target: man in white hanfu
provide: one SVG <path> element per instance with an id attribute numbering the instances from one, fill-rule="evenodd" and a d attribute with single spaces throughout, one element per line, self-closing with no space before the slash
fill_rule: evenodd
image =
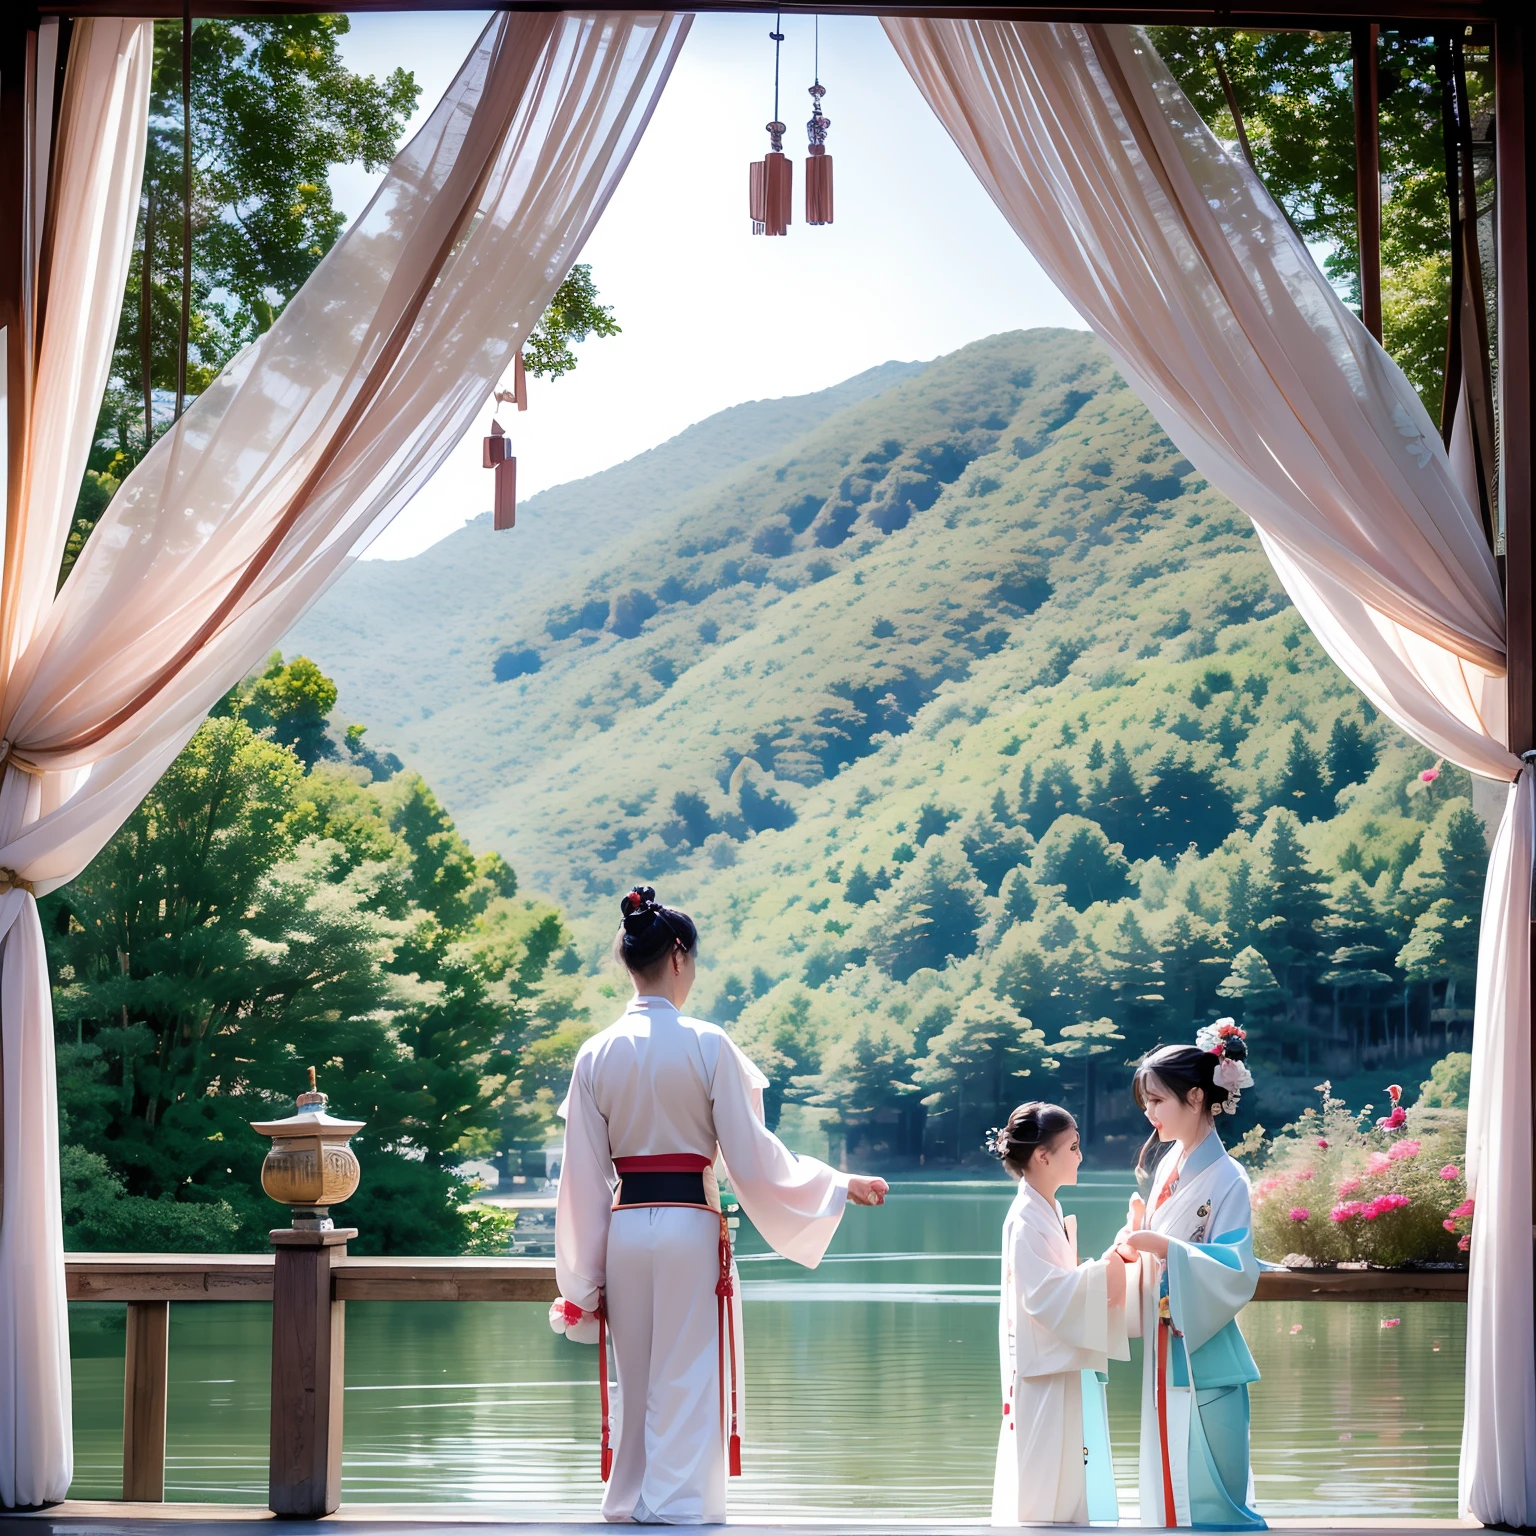
<path id="1" fill-rule="evenodd" d="M 726 1467 L 739 1472 L 742 1369 L 740 1295 L 714 1172 L 718 1154 L 744 1212 L 776 1253 L 812 1268 L 819 1264 L 848 1201 L 879 1206 L 888 1190 L 883 1180 L 838 1172 L 820 1161 L 791 1153 L 764 1125 L 762 1095 L 768 1081 L 718 1026 L 680 1013 L 695 976 L 696 927 L 686 914 L 656 903 L 654 889 L 641 886 L 624 897 L 615 954 L 629 971 L 637 993 L 621 1018 L 580 1047 L 562 1113 L 567 1124 L 557 1204 L 556 1261 L 561 1298 L 550 1315 L 556 1329 L 583 1340 L 611 1331 L 618 1379 L 611 1458 L 605 1422 L 603 1516 L 608 1521 L 682 1524 L 722 1522 L 726 1514 Z"/>
<path id="2" fill-rule="evenodd" d="M 1241 1090 L 1251 1085 L 1244 1033 L 1228 1018 L 1200 1030 L 1195 1046 L 1164 1046 L 1143 1059 L 1133 1089 L 1154 1128 L 1137 1170 L 1151 1175 L 1146 1202 L 1133 1197 L 1129 1222 L 1120 1237 L 1128 1254 L 1139 1254 L 1132 1327 L 1145 1339 L 1140 1470 L 1140 1524 L 1263 1531 L 1267 1524 L 1255 1510 L 1250 1458 L 1249 1387 L 1260 1376 L 1235 1318 L 1255 1293 L 1259 1269 L 1252 1250 L 1251 1196 L 1246 1173 L 1227 1153 L 1214 1126 L 1214 1115 L 1235 1110 Z"/>
<path id="3" fill-rule="evenodd" d="M 1036 1101 L 1019 1106 L 992 1138 L 991 1149 L 1020 1187 L 1004 1223 L 999 1334 L 1003 1398 L 991 1517 L 992 1525 L 1069 1524 L 1118 1520 L 1104 1385 L 1110 1358 L 1129 1359 L 1126 1316 L 1127 1265 L 1113 1248 L 1100 1260 L 1078 1264 L 1075 1219 L 1064 1216 L 1056 1194 L 1063 1185 L 1075 1185 L 1082 1158 L 1077 1124 L 1063 1107 Z"/>

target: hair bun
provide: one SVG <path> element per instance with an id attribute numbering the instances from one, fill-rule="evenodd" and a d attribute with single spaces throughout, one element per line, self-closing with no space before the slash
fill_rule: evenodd
<path id="1" fill-rule="evenodd" d="M 638 885 L 621 899 L 622 922 L 625 931 L 634 934 L 641 933 L 649 926 L 659 908 L 654 887 Z"/>

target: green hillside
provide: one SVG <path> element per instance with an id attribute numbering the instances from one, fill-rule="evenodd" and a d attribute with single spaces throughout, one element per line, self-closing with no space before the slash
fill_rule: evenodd
<path id="1" fill-rule="evenodd" d="M 1464 773 L 1442 770 L 1371 712 L 1321 653 L 1275 583 L 1246 520 L 1190 470 L 1087 334 L 1039 330 L 994 337 L 846 396 L 807 397 L 778 438 L 757 429 L 690 482 L 657 453 L 541 499 L 570 517 L 497 538 L 475 525 L 411 563 L 357 567 L 286 645 L 310 653 L 341 683 L 342 708 L 432 781 L 468 837 L 505 854 L 528 886 L 562 903 L 590 958 L 586 1017 L 543 1041 L 546 1064 L 613 1008 L 620 987 L 600 959 L 618 891 L 643 878 L 702 921 L 704 1010 L 730 1024 L 776 1078 L 772 1108 L 796 1106 L 787 1124 L 897 1153 L 964 1158 L 1017 1097 L 1050 1092 L 1125 1135 L 1125 1062 L 1161 1038 L 1190 1039 L 1197 1021 L 1232 1012 L 1250 1027 L 1260 1079 L 1240 1123 L 1283 1116 L 1320 1075 L 1407 1064 L 1466 1037 L 1484 841 Z"/>

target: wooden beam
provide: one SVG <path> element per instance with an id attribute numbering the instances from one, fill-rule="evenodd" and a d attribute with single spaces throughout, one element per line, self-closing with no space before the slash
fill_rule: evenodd
<path id="1" fill-rule="evenodd" d="M 66 1256 L 66 1286 L 69 1301 L 149 1302 L 154 1301 L 272 1301 L 274 1255 L 104 1254 L 73 1253 Z"/>
<path id="2" fill-rule="evenodd" d="M 1510 745 L 1517 754 L 1536 747 L 1536 629 L 1533 625 L 1533 599 L 1536 595 L 1536 544 L 1533 540 L 1531 447 L 1536 424 L 1532 408 L 1532 337 L 1528 263 L 1531 245 L 1530 124 L 1524 98 L 1525 73 L 1531 40 L 1529 23 L 1512 15 L 1498 23 L 1495 41 L 1495 104 L 1498 273 L 1498 413 L 1501 455 L 1498 478 L 1504 528 Z"/>
<path id="3" fill-rule="evenodd" d="M 1355 130 L 1357 223 L 1362 322 L 1379 343 L 1382 338 L 1381 277 L 1381 220 L 1378 69 L 1377 64 L 1379 27 L 1373 23 L 1352 27 L 1353 98 Z"/>
<path id="4" fill-rule="evenodd" d="M 1075 5 L 1056 0 L 1007 5 L 977 0 L 842 0 L 788 0 L 782 5 L 765 5 L 762 0 L 698 0 L 689 10 L 707 13 L 903 16 L 1003 20 L 1267 27 L 1301 30 L 1346 30 L 1363 21 L 1387 28 L 1432 31 L 1434 22 L 1458 27 L 1493 23 L 1501 12 L 1497 0 L 1351 0 L 1252 0 L 1236 7 L 1186 0 L 1095 0 Z M 348 14 L 499 9 L 538 12 L 566 9 L 565 0 L 503 0 L 497 5 L 482 0 L 346 0 Z M 182 0 L 38 0 L 41 14 L 73 16 L 126 15 L 170 19 L 183 15 Z M 193 0 L 192 13 L 197 19 L 334 12 L 337 0 Z M 618 0 L 605 8 L 622 12 L 655 10 L 646 0 Z"/>
<path id="5" fill-rule="evenodd" d="M 127 1308 L 127 1333 L 124 1386 L 123 1500 L 163 1503 L 168 1389 L 168 1301 L 131 1301 Z"/>
<path id="6" fill-rule="evenodd" d="M 371 1258 L 345 1258 L 335 1265 L 335 1295 L 339 1301 L 481 1301 L 550 1303 L 559 1295 L 552 1262 L 515 1258 L 403 1259 Z"/>
<path id="7" fill-rule="evenodd" d="M 1466 1302 L 1469 1277 L 1465 1271 L 1301 1270 L 1265 1270 L 1259 1276 L 1255 1302 L 1286 1301 L 1355 1301 L 1377 1303 Z"/>

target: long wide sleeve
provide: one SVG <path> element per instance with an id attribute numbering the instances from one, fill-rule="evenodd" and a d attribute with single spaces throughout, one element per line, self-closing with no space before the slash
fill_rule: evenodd
<path id="1" fill-rule="evenodd" d="M 1201 1244 L 1170 1238 L 1167 1260 L 1168 1291 L 1171 1317 L 1191 1353 L 1196 1352 L 1236 1318 L 1255 1293 L 1259 1270 L 1252 1248 L 1251 1207 L 1246 1183 L 1237 1183 L 1222 1196 L 1208 1221 L 1212 1237 Z"/>
<path id="2" fill-rule="evenodd" d="M 778 1254 L 812 1269 L 818 1265 L 836 1229 L 846 1204 L 848 1177 L 816 1159 L 791 1153 L 764 1124 L 761 1093 L 767 1081 L 730 1040 L 722 1035 L 710 1091 L 717 1139 L 734 1192 L 755 1228 Z"/>
<path id="3" fill-rule="evenodd" d="M 567 1098 L 559 1110 L 566 1120 L 563 1154 L 556 1213 L 556 1279 L 562 1297 L 587 1312 L 596 1311 L 606 1280 L 606 1254 L 613 1193 L 613 1165 L 606 1122 L 593 1098 L 590 1056 L 578 1055 Z"/>
<path id="4" fill-rule="evenodd" d="M 1050 1375 L 1073 1369 L 1097 1368 L 1084 1357 L 1129 1359 L 1125 1307 L 1109 1305 L 1107 1286 L 1108 1260 L 1101 1259 L 1066 1268 L 1052 1255 L 1052 1239 L 1033 1225 L 1021 1224 L 1015 1246 L 1014 1265 L 1017 1312 L 1037 1326 L 1029 1330 L 1019 1329 L 1018 1368 L 1021 1375 Z"/>

